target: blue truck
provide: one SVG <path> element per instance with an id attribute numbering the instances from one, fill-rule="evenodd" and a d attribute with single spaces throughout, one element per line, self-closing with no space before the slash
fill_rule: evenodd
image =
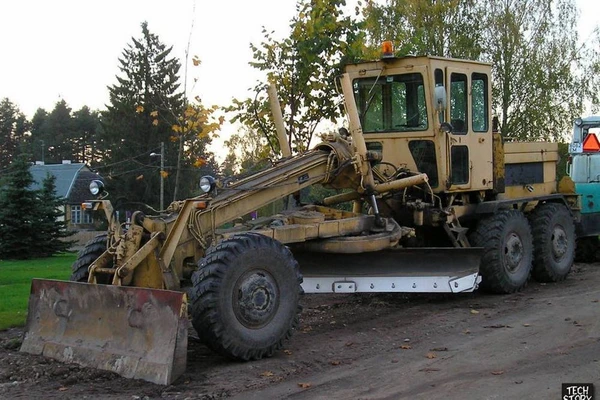
<path id="1" fill-rule="evenodd" d="M 577 236 L 576 260 L 583 262 L 592 262 L 597 260 L 600 255 L 599 249 L 600 219 L 600 116 L 590 116 L 588 117 L 575 119 L 573 126 L 573 134 L 569 149 L 569 159 L 567 165 L 567 172 L 575 186 L 575 192 L 581 195 L 581 222 L 576 226 Z"/>

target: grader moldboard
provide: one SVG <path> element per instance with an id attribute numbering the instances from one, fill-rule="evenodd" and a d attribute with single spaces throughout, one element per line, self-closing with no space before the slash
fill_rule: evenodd
<path id="1" fill-rule="evenodd" d="M 339 81 L 349 125 L 337 134 L 325 135 L 321 144 L 302 155 L 290 156 L 277 99 L 270 99 L 284 158 L 266 170 L 221 188 L 210 176 L 200 180 L 204 195 L 174 203 L 156 216 L 135 212 L 128 224 L 119 224 L 103 189 L 96 181 L 91 185 L 95 195 L 94 208 L 104 210 L 109 221 L 109 231 L 88 243 L 73 266 L 72 282 L 33 280 L 26 330 L 21 351 L 117 372 L 124 376 L 169 385 L 185 370 L 188 317 L 203 342 L 219 353 L 238 360 L 253 360 L 272 355 L 298 326 L 301 293 L 414 292 L 471 292 L 479 286 L 501 294 L 523 289 L 531 275 L 545 282 L 565 279 L 573 261 L 579 201 L 575 193 L 557 193 L 555 166 L 558 156 L 556 143 L 503 143 L 491 118 L 490 64 L 426 56 L 396 58 L 389 54 L 379 60 L 348 65 Z M 225 229 L 226 224 L 268 204 L 316 184 L 345 190 L 322 201 Z M 351 201 L 353 211 L 342 211 L 332 206 Z"/>

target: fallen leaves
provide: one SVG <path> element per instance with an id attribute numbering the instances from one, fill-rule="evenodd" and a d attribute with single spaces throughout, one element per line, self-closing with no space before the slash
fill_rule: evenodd
<path id="1" fill-rule="evenodd" d="M 306 389 L 311 387 L 312 385 L 309 383 L 298 383 L 298 386 L 301 388 Z"/>
<path id="2" fill-rule="evenodd" d="M 471 308 L 470 313 L 475 315 L 480 313 L 478 312 L 480 311 L 474 310 L 476 309 L 472 309 Z"/>
<path id="3" fill-rule="evenodd" d="M 274 373 L 270 371 L 265 371 L 260 374 L 260 375 L 264 377 L 270 377 L 274 376 Z"/>
<path id="4" fill-rule="evenodd" d="M 492 371 L 491 374 L 494 375 L 500 375 L 504 374 L 504 371 L 503 370 L 500 370 L 496 371 Z"/>
<path id="5" fill-rule="evenodd" d="M 436 354 L 431 352 L 429 352 L 426 354 L 426 358 L 430 359 L 434 359 L 437 358 Z"/>
<path id="6" fill-rule="evenodd" d="M 334 360 L 330 361 L 330 364 L 334 366 L 337 366 L 341 364 L 341 361 L 337 360 Z"/>
<path id="7" fill-rule="evenodd" d="M 412 347 L 410 345 L 404 344 L 405 345 L 401 345 L 400 348 L 401 349 L 405 350 L 412 349 Z"/>

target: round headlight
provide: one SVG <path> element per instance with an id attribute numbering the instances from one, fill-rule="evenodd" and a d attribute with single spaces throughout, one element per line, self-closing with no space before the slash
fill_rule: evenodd
<path id="1" fill-rule="evenodd" d="M 215 179 L 211 176 L 206 175 L 202 177 L 199 182 L 199 186 L 202 192 L 207 193 L 208 193 L 214 189 L 215 185 Z"/>
<path id="2" fill-rule="evenodd" d="M 89 187 L 90 193 L 94 196 L 96 196 L 101 193 L 104 189 L 104 185 L 102 181 L 98 180 L 94 180 L 90 183 Z"/>

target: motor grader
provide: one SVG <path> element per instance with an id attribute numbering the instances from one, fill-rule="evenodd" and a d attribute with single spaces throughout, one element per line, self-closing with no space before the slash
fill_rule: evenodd
<path id="1" fill-rule="evenodd" d="M 347 65 L 337 84 L 344 99 L 347 124 L 336 133 L 323 135 L 322 142 L 306 153 L 290 156 L 277 99 L 272 108 L 284 157 L 266 170 L 225 185 L 208 176 L 199 181 L 203 195 L 173 203 L 154 216 L 135 211 L 128 222 L 119 222 L 100 182 L 92 182 L 91 189 L 96 198 L 87 205 L 104 211 L 110 224 L 107 232 L 88 243 L 74 264 L 71 282 L 34 280 L 25 335 L 21 350 L 117 372 L 122 375 L 168 385 L 185 370 L 188 317 L 203 342 L 222 355 L 241 360 L 254 360 L 274 354 L 299 324 L 301 293 L 416 292 L 470 293 L 479 286 L 495 293 L 512 293 L 524 287 L 531 275 L 540 281 L 558 281 L 566 278 L 573 261 L 575 241 L 574 223 L 579 215 L 579 199 L 573 192 L 558 192 L 555 177 L 558 145 L 549 143 L 503 143 L 491 116 L 491 66 L 485 63 L 427 56 L 397 58 L 389 54 L 378 60 Z M 337 194 L 272 215 L 234 224 L 241 217 L 279 199 L 294 196 L 314 184 L 340 190 Z M 352 204 L 344 210 L 336 206 L 343 203 Z"/>

